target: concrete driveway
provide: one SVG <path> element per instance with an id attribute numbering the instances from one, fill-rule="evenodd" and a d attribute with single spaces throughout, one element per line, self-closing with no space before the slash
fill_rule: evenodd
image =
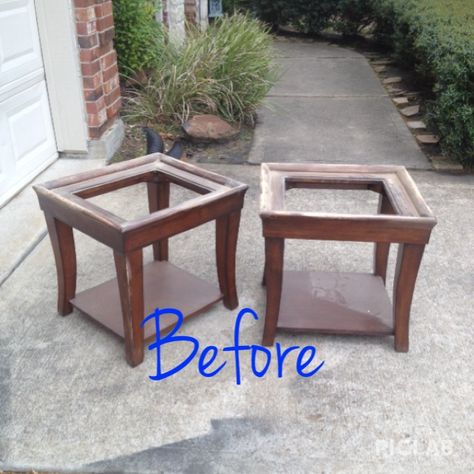
<path id="1" fill-rule="evenodd" d="M 295 373 L 293 359 L 281 379 L 273 366 L 262 380 L 251 375 L 249 358 L 242 357 L 243 384 L 236 386 L 233 362 L 212 380 L 199 376 L 195 363 L 169 379 L 155 383 L 147 377 L 156 373 L 155 355 L 148 352 L 144 363 L 133 370 L 125 364 L 122 341 L 77 312 L 63 319 L 55 311 L 56 284 L 52 254 L 48 240 L 44 240 L 0 288 L 1 365 L 0 414 L 0 458 L 4 468 L 28 468 L 93 472 L 262 472 L 400 472 L 468 472 L 473 469 L 473 440 L 472 293 L 474 282 L 474 255 L 468 237 L 474 230 L 474 213 L 466 212 L 474 199 L 474 178 L 445 176 L 427 172 L 414 172 L 415 181 L 440 221 L 427 248 L 419 277 L 412 312 L 410 353 L 394 353 L 391 338 L 278 335 L 282 346 L 314 344 L 325 366 L 313 377 L 305 380 Z M 263 260 L 263 242 L 258 215 L 259 167 L 214 165 L 209 168 L 250 184 L 242 222 L 238 252 L 238 281 L 241 307 L 249 306 L 263 316 L 264 294 L 260 282 Z M 372 245 L 288 241 L 286 256 L 286 268 L 370 271 Z M 215 281 L 212 224 L 171 240 L 171 260 L 210 281 Z M 183 326 L 182 333 L 197 338 L 202 345 L 230 346 L 237 311 L 227 311 L 220 304 Z M 79 290 L 114 276 L 112 252 L 78 233 Z M 102 204 L 126 216 L 144 212 L 144 190 L 138 187 L 120 191 L 122 200 L 104 196 Z M 323 193 L 319 199 L 308 200 L 308 194 L 295 192 L 291 204 L 337 210 L 347 205 L 346 195 Z M 260 344 L 263 322 L 245 318 L 240 335 L 243 343 Z M 373 194 L 354 194 L 350 198 L 352 210 L 359 213 L 373 206 Z M 169 368 L 181 361 L 188 348 L 175 346 L 164 351 L 163 359 Z"/>

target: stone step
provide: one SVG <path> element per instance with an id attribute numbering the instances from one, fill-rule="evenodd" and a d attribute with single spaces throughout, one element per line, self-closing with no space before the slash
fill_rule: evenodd
<path id="1" fill-rule="evenodd" d="M 417 115 L 420 111 L 420 106 L 418 105 L 413 105 L 415 106 L 411 106 L 401 109 L 400 111 L 404 116 L 409 117 Z"/>
<path id="2" fill-rule="evenodd" d="M 390 86 L 387 86 L 387 91 L 390 95 L 397 96 L 405 95 L 406 94 L 406 90 L 394 87 Z"/>
<path id="3" fill-rule="evenodd" d="M 389 77 L 383 80 L 383 83 L 387 85 L 398 83 L 402 82 L 402 78 L 399 76 L 392 76 L 394 77 Z"/>
<path id="4" fill-rule="evenodd" d="M 409 103 L 408 99 L 405 97 L 396 97 L 392 99 L 394 103 L 398 106 L 405 105 Z"/>
<path id="5" fill-rule="evenodd" d="M 409 121 L 408 120 L 407 125 L 410 129 L 414 129 L 417 130 L 426 129 L 426 124 L 422 121 Z"/>
<path id="6" fill-rule="evenodd" d="M 385 66 L 394 64 L 394 61 L 390 59 L 386 58 L 381 58 L 383 59 L 379 59 L 372 61 L 373 66 L 374 65 L 383 65 Z"/>
<path id="7" fill-rule="evenodd" d="M 435 156 L 430 157 L 433 167 L 436 171 L 456 174 L 460 174 L 464 172 L 463 166 L 460 163 L 441 155 Z"/>
<path id="8" fill-rule="evenodd" d="M 419 143 L 426 145 L 435 145 L 439 143 L 439 137 L 435 135 L 431 134 L 424 134 L 422 135 L 417 135 L 416 138 L 417 139 Z"/>

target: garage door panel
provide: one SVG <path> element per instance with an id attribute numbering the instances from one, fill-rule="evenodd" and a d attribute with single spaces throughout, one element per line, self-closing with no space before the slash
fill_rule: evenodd
<path id="1" fill-rule="evenodd" d="M 18 0 L 14 1 L 0 0 L 0 89 L 13 81 L 37 70 L 42 70 L 43 66 L 34 8 L 33 0 Z"/>
<path id="2" fill-rule="evenodd" d="M 41 82 L 5 100 L 0 103 L 0 149 L 2 153 L 0 160 L 0 197 L 7 189 L 33 174 L 41 168 L 43 164 L 49 162 L 57 156 L 56 146 L 53 132 L 45 83 Z"/>
<path id="3" fill-rule="evenodd" d="M 15 106 L 9 110 L 7 120 L 10 131 L 15 158 L 17 163 L 28 158 L 32 151 L 41 147 L 47 146 L 50 135 L 46 130 L 47 126 L 47 116 L 45 116 L 45 104 L 45 97 L 42 90 L 37 90 L 37 88 L 33 88 L 20 95 L 22 100 L 15 101 Z"/>

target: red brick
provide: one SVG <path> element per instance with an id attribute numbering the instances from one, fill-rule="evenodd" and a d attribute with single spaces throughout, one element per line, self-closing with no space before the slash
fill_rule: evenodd
<path id="1" fill-rule="evenodd" d="M 114 26 L 113 18 L 112 14 L 104 17 L 97 19 L 97 29 L 100 31 L 104 31 Z"/>
<path id="2" fill-rule="evenodd" d="M 98 35 L 94 34 L 90 36 L 78 36 L 78 41 L 80 48 L 87 49 L 93 48 L 94 47 L 98 45 Z"/>
<path id="3" fill-rule="evenodd" d="M 86 7 L 94 5 L 96 0 L 74 0 L 75 7 L 78 8 L 82 7 Z"/>
<path id="4" fill-rule="evenodd" d="M 102 110 L 107 109 L 107 106 L 104 97 L 100 97 L 97 101 L 91 102 L 87 102 L 86 105 L 86 109 L 88 114 L 99 114 Z"/>
<path id="5" fill-rule="evenodd" d="M 109 68 L 107 69 L 102 72 L 102 79 L 104 83 L 108 82 L 111 79 L 115 78 L 115 75 L 116 77 L 118 73 L 118 69 L 116 63 Z"/>
<path id="6" fill-rule="evenodd" d="M 95 90 L 101 88 L 102 84 L 102 74 L 99 72 L 93 76 L 91 76 L 83 77 L 83 85 L 84 89 L 93 89 Z"/>
<path id="7" fill-rule="evenodd" d="M 95 13 L 98 18 L 113 14 L 113 9 L 112 2 L 107 2 L 102 4 L 95 6 Z"/>
<path id="8" fill-rule="evenodd" d="M 114 121 L 115 120 L 107 120 L 105 123 L 98 127 L 89 127 L 88 132 L 89 130 L 89 138 L 92 139 L 97 139 L 101 137 L 104 133 L 104 132 L 108 130 Z"/>
<path id="9" fill-rule="evenodd" d="M 75 15 L 76 21 L 91 21 L 95 19 L 95 10 L 94 6 L 88 6 L 90 7 L 82 8 L 75 8 Z"/>
<path id="10" fill-rule="evenodd" d="M 92 76 L 96 74 L 96 73 L 100 71 L 100 62 L 101 61 L 97 60 L 96 61 L 89 63 L 82 63 L 81 65 L 81 69 L 83 76 Z"/>
<path id="11" fill-rule="evenodd" d="M 109 29 L 98 33 L 100 46 L 103 46 L 112 41 L 114 37 L 115 33 L 115 31 L 113 27 Z"/>
<path id="12" fill-rule="evenodd" d="M 106 109 L 102 109 L 97 113 L 89 113 L 88 116 L 88 125 L 91 127 L 99 127 L 104 124 L 107 120 L 107 113 Z"/>
<path id="13" fill-rule="evenodd" d="M 107 108 L 107 115 L 108 119 L 111 119 L 117 117 L 122 105 L 121 98 L 120 96 L 112 105 Z"/>
<path id="14" fill-rule="evenodd" d="M 117 57 L 116 52 L 113 50 L 111 51 L 100 58 L 101 66 L 102 70 L 105 70 L 117 63 Z"/>
<path id="15" fill-rule="evenodd" d="M 185 0 L 184 10 L 187 21 L 188 21 L 192 23 L 196 23 L 197 14 L 196 1 L 194 0 Z"/>
<path id="16" fill-rule="evenodd" d="M 106 44 L 97 48 L 97 57 L 103 57 L 110 52 L 113 51 L 113 44 L 114 43 L 110 42 Z"/>
<path id="17" fill-rule="evenodd" d="M 101 85 L 99 88 L 95 89 L 85 89 L 84 92 L 85 99 L 86 101 L 90 101 L 92 102 L 97 100 L 103 96 L 104 95 L 103 88 Z"/>
<path id="18" fill-rule="evenodd" d="M 77 31 L 78 35 L 85 36 L 89 36 L 96 32 L 97 28 L 97 22 L 94 20 L 86 22 L 82 21 L 80 21 L 76 22 Z"/>
<path id="19" fill-rule="evenodd" d="M 104 93 L 107 95 L 111 93 L 115 88 L 119 86 L 119 80 L 118 76 L 113 77 L 113 78 L 106 82 L 104 82 L 103 87 Z"/>
<path id="20" fill-rule="evenodd" d="M 121 98 L 121 91 L 120 87 L 116 87 L 115 89 L 111 91 L 108 95 L 105 96 L 105 102 L 108 107 L 114 103 L 120 96 Z"/>
<path id="21" fill-rule="evenodd" d="M 95 61 L 98 57 L 98 48 L 94 47 L 94 48 L 85 49 L 81 49 L 80 52 L 80 59 L 81 63 L 86 63 Z"/>

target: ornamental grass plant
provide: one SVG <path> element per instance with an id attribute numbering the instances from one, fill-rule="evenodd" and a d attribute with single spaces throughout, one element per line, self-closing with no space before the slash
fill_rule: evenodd
<path id="1" fill-rule="evenodd" d="M 276 80 L 277 74 L 273 61 L 272 44 L 272 37 L 261 22 L 245 14 L 237 14 L 219 19 L 204 32 L 190 26 L 188 30 L 186 40 L 181 44 L 169 42 L 144 84 L 136 84 L 129 90 L 125 100 L 125 117 L 133 123 L 148 124 L 158 124 L 165 126 L 181 124 L 194 114 L 210 113 L 219 115 L 227 121 L 253 123 L 256 110 Z"/>

